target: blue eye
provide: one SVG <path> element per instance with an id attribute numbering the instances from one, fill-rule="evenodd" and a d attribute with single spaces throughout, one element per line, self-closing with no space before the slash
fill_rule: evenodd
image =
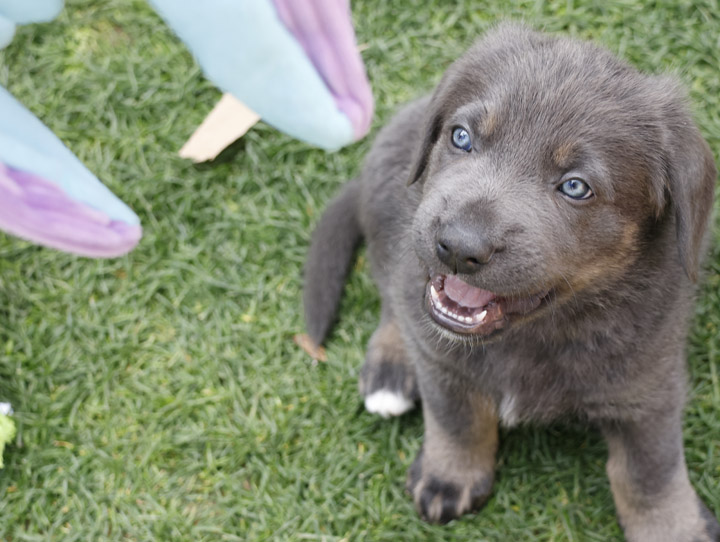
<path id="1" fill-rule="evenodd" d="M 453 130 L 452 135 L 452 142 L 454 146 L 467 152 L 470 152 L 472 148 L 472 143 L 469 132 L 462 127 L 458 127 Z"/>
<path id="2" fill-rule="evenodd" d="M 576 200 L 583 200 L 592 197 L 594 194 L 592 190 L 586 182 L 578 178 L 573 178 L 564 182 L 559 186 L 559 190 L 564 194 L 569 197 Z"/>

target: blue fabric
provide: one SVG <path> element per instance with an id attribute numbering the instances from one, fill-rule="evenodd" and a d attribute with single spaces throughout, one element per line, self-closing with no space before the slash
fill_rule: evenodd
<path id="1" fill-rule="evenodd" d="M 35 22 L 48 22 L 57 16 L 63 7 L 63 0 L 0 0 L 0 15 L 18 24 L 25 24 Z"/>
<path id="2" fill-rule="evenodd" d="M 327 149 L 336 149 L 353 142 L 353 130 L 350 120 L 337 108 L 333 97 L 302 48 L 280 21 L 270 0 L 148 0 L 195 55 L 209 79 L 223 90 L 232 94 L 257 113 L 265 122 L 294 137 Z"/>
<path id="3" fill-rule="evenodd" d="M 15 24 L 8 19 L 0 15 L 0 49 L 1 49 L 8 45 L 12 39 L 14 35 L 15 29 Z"/>
<path id="4" fill-rule="evenodd" d="M 70 197 L 104 213 L 113 220 L 119 220 L 131 225 L 139 224 L 139 218 L 91 173 L 51 131 L 2 87 L 0 87 L 0 162 L 20 170 L 32 173 L 56 184 Z"/>
<path id="5" fill-rule="evenodd" d="M 14 36 L 16 24 L 24 24 L 34 22 L 46 22 L 51 20 L 59 13 L 63 6 L 63 0 L 0 0 L 0 50 L 8 45 Z"/>

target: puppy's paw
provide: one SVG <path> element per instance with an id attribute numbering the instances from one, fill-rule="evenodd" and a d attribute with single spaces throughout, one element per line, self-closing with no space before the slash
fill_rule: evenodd
<path id="1" fill-rule="evenodd" d="M 415 401 L 411 400 L 399 392 L 386 389 L 381 389 L 373 392 L 366 396 L 364 400 L 365 407 L 368 412 L 379 415 L 384 418 L 401 415 L 415 407 Z"/>
<path id="2" fill-rule="evenodd" d="M 700 541 L 715 542 L 720 542 L 720 524 L 710 510 L 706 507 L 704 503 L 700 502 L 700 512 L 703 522 L 703 534 L 696 537 L 696 540 Z"/>
<path id="3" fill-rule="evenodd" d="M 651 507 L 646 503 L 646 508 L 640 511 L 633 511 L 626 507 L 619 511 L 619 521 L 628 542 L 720 542 L 720 525 L 714 515 L 696 495 L 691 488 L 686 494 L 686 498 L 681 494 L 668 493 L 669 498 Z"/>
<path id="4" fill-rule="evenodd" d="M 422 450 L 409 469 L 406 485 L 406 490 L 412 497 L 419 515 L 426 521 L 434 523 L 445 523 L 466 513 L 479 510 L 487 501 L 491 493 L 495 473 L 480 471 L 457 472 L 452 480 L 435 473 L 429 467 L 423 465 Z"/>
<path id="5" fill-rule="evenodd" d="M 383 417 L 398 416 L 412 409 L 419 398 L 419 394 L 414 369 L 408 359 L 402 338 L 394 324 L 390 323 L 380 326 L 373 335 L 369 344 L 365 362 L 361 371 L 359 382 L 359 390 L 364 399 L 365 406 L 368 411 Z"/>

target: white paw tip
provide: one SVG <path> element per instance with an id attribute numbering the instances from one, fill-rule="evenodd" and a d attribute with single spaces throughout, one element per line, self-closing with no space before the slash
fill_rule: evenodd
<path id="1" fill-rule="evenodd" d="M 392 416 L 398 416 L 410 410 L 414 407 L 414 403 L 399 393 L 385 389 L 381 389 L 366 396 L 364 402 L 366 410 L 371 413 L 380 415 L 385 418 Z"/>

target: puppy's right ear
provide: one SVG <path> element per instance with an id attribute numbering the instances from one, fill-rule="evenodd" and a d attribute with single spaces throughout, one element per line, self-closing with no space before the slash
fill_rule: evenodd
<path id="1" fill-rule="evenodd" d="M 425 175 L 432 149 L 439 139 L 442 126 L 442 120 L 439 113 L 434 112 L 425 126 L 424 131 L 424 137 L 422 143 L 416 151 L 410 176 L 409 176 L 407 185 L 409 186 L 415 183 Z"/>
<path id="2" fill-rule="evenodd" d="M 675 80 L 667 77 L 655 78 L 662 86 L 663 91 L 671 96 L 663 109 L 665 121 L 665 133 L 663 147 L 666 183 L 665 188 L 670 196 L 670 201 L 675 218 L 677 239 L 680 261 L 687 275 L 693 282 L 697 281 L 703 253 L 704 243 L 713 206 L 714 194 L 717 172 L 712 153 L 692 118 L 688 108 L 686 94 Z"/>
<path id="3" fill-rule="evenodd" d="M 676 222 L 676 229 L 680 260 L 687 275 L 693 282 L 697 282 L 702 255 L 703 243 L 712 211 L 717 170 L 709 147 L 692 121 L 688 119 L 683 126 L 676 127 L 674 135 L 674 148 L 670 155 L 670 161 L 667 166 L 668 174 L 668 185 Z"/>

